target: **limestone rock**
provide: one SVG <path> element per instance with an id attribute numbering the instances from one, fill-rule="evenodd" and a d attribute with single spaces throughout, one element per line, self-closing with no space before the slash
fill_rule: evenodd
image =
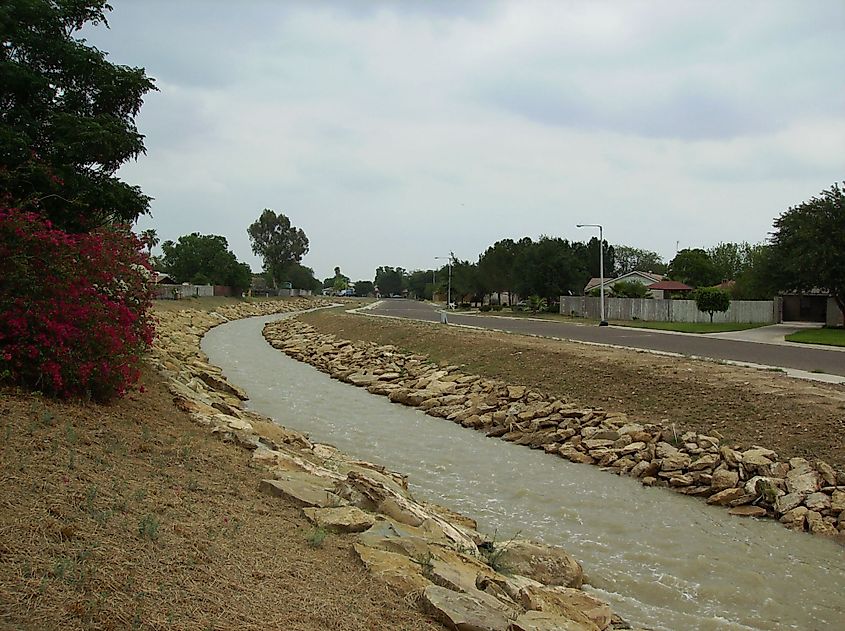
<path id="1" fill-rule="evenodd" d="M 361 543 L 356 543 L 352 546 L 361 560 L 371 573 L 398 591 L 402 596 L 425 589 L 431 583 L 422 576 L 420 564 L 414 562 L 405 555 L 369 547 Z"/>
<path id="2" fill-rule="evenodd" d="M 477 598 L 466 594 L 455 592 L 437 585 L 430 585 L 424 589 L 421 597 L 424 608 L 435 618 L 448 628 L 457 631 L 508 631 L 510 623 L 506 613 L 493 607 Z"/>
<path id="3" fill-rule="evenodd" d="M 764 517 L 767 513 L 766 509 L 760 506 L 746 505 L 741 506 L 737 506 L 729 509 L 729 514 L 737 516 L 750 517 Z"/>
<path id="4" fill-rule="evenodd" d="M 744 489 L 740 488 L 730 488 L 714 494 L 707 499 L 707 503 L 713 505 L 727 505 L 733 501 L 735 501 L 746 496 Z"/>
<path id="5" fill-rule="evenodd" d="M 603 631 L 610 626 L 613 614 L 609 605 L 597 598 L 579 589 L 563 587 L 535 586 L 527 586 L 520 591 L 520 603 L 528 609 L 541 611 L 571 620 L 587 628 L 593 628 Z"/>
<path id="6" fill-rule="evenodd" d="M 800 505 L 803 501 L 805 496 L 799 493 L 791 493 L 780 496 L 776 501 L 774 508 L 777 513 L 782 514 L 787 513 Z"/>
<path id="7" fill-rule="evenodd" d="M 689 455 L 679 452 L 663 458 L 661 465 L 661 471 L 679 471 L 690 466 L 691 460 Z"/>
<path id="8" fill-rule="evenodd" d="M 804 501 L 805 506 L 812 511 L 823 511 L 831 507 L 831 498 L 827 494 L 820 492 L 809 494 Z"/>
<path id="9" fill-rule="evenodd" d="M 345 506 L 341 507 L 311 508 L 304 508 L 303 512 L 308 520 L 318 526 L 334 532 L 349 533 L 363 532 L 371 527 L 375 522 L 375 518 L 371 515 L 354 506 Z"/>
<path id="10" fill-rule="evenodd" d="M 561 547 L 548 546 L 524 540 L 514 540 L 508 543 L 498 558 L 499 563 L 510 572 L 528 577 L 546 585 L 572 587 L 579 588 L 583 584 L 584 578 L 583 571 L 579 563 Z"/>
<path id="11" fill-rule="evenodd" d="M 739 477 L 737 473 L 728 469 L 720 468 L 713 472 L 711 480 L 711 488 L 717 492 L 736 487 L 739 480 Z"/>
<path id="12" fill-rule="evenodd" d="M 531 610 L 521 615 L 514 621 L 510 624 L 510 631 L 595 631 L 599 628 L 592 624 L 586 624 L 574 621 L 548 612 Z"/>
<path id="13" fill-rule="evenodd" d="M 787 474 L 786 481 L 787 489 L 789 493 L 799 493 L 807 495 L 817 492 L 821 487 L 821 478 L 818 472 L 801 468 L 793 469 Z"/>
<path id="14" fill-rule="evenodd" d="M 259 489 L 262 493 L 277 497 L 282 497 L 299 505 L 325 507 L 342 503 L 341 498 L 334 493 L 330 485 L 327 485 L 326 481 L 311 475 L 290 473 L 280 474 L 280 479 L 265 479 L 260 482 Z"/>
<path id="15" fill-rule="evenodd" d="M 845 511 L 845 491 L 840 490 L 836 490 L 832 493 L 830 510 L 835 513 L 839 513 Z"/>
<path id="16" fill-rule="evenodd" d="M 835 486 L 837 482 L 837 476 L 833 468 L 827 463 L 821 460 L 816 460 L 814 464 L 822 479 L 827 486 Z"/>
<path id="17" fill-rule="evenodd" d="M 836 530 L 831 524 L 824 520 L 821 514 L 817 511 L 809 510 L 806 515 L 806 519 L 809 532 L 816 534 L 831 536 L 836 534 Z"/>

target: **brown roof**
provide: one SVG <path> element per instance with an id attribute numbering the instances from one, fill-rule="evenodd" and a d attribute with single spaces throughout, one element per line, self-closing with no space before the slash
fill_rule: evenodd
<path id="1" fill-rule="evenodd" d="M 648 286 L 648 290 L 657 290 L 680 291 L 690 291 L 694 288 L 681 282 L 665 279 Z"/>

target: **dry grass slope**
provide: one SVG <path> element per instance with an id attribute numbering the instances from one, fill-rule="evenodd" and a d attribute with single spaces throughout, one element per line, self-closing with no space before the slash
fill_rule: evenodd
<path id="1" fill-rule="evenodd" d="M 441 629 L 364 570 L 343 535 L 329 535 L 319 547 L 308 545 L 311 528 L 295 506 L 258 494 L 258 472 L 249 469 L 249 452 L 217 441 L 178 410 L 157 376 L 148 372 L 142 377 L 145 390 L 107 407 L 83 403 L 61 403 L 11 389 L 0 390 L 0 416 L 3 420 L 0 448 L 0 629 L 182 629 L 391 630 Z"/>

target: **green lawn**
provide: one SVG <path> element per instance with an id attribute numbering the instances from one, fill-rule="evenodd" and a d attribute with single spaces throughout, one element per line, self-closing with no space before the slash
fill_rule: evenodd
<path id="1" fill-rule="evenodd" d="M 792 342 L 827 345 L 845 347 L 845 329 L 841 328 L 820 328 L 801 331 L 786 336 L 786 340 Z"/>
<path id="2" fill-rule="evenodd" d="M 673 322 L 631 321 L 613 321 L 612 325 L 662 330 L 701 334 L 725 332 L 744 330 L 756 328 L 763 326 L 765 324 L 753 323 L 695 323 Z"/>

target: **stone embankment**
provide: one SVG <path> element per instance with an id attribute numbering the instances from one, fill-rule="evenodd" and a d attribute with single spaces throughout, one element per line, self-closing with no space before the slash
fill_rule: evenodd
<path id="1" fill-rule="evenodd" d="M 756 445 L 748 448 L 725 444 L 721 436 L 676 431 L 659 423 L 632 422 L 625 414 L 577 406 L 557 398 L 519 386 L 464 373 L 456 366 L 439 367 L 423 356 L 399 353 L 395 347 L 342 340 L 332 335 L 320 333 L 310 325 L 292 319 L 268 325 L 263 333 L 270 344 L 293 358 L 309 363 L 335 378 L 390 398 L 394 402 L 419 408 L 431 416 L 440 417 L 502 439 L 554 454 L 576 463 L 594 464 L 614 473 L 638 478 L 644 485 L 666 487 L 683 494 L 705 498 L 708 503 L 726 507 L 733 515 L 776 518 L 788 528 L 845 540 L 845 474 L 822 461 L 794 458 L 782 463 L 774 451 Z"/>
<path id="2" fill-rule="evenodd" d="M 478 532 L 474 521 L 441 507 L 416 501 L 409 492 L 406 478 L 385 468 L 345 456 L 332 446 L 311 442 L 306 435 L 279 426 L 241 406 L 247 395 L 224 379 L 219 369 L 209 363 L 199 347 L 202 335 L 217 324 L 244 317 L 313 308 L 325 302 L 301 299 L 283 302 L 246 303 L 209 312 L 189 310 L 160 313 L 151 361 L 166 379 L 178 405 L 196 421 L 223 439 L 252 451 L 252 465 L 264 473 L 258 490 L 269 495 L 282 497 L 303 507 L 303 515 L 314 524 L 315 533 L 331 531 L 355 536 L 354 549 L 367 568 L 452 629 L 482 631 L 600 631 L 630 628 L 607 604 L 580 589 L 585 580 L 581 565 L 562 549 L 524 540 L 497 542 Z"/>

